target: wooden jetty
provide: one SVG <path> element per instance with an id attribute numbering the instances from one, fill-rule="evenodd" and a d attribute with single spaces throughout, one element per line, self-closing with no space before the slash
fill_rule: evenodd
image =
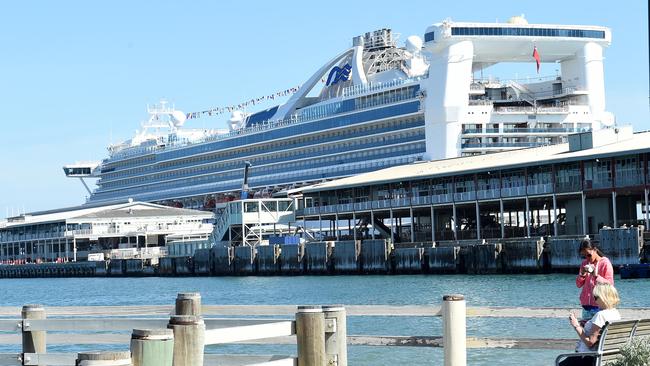
<path id="1" fill-rule="evenodd" d="M 204 305 L 199 293 L 179 293 L 174 305 L 134 306 L 43 307 L 39 305 L 26 305 L 22 307 L 0 307 L 0 344 L 22 344 L 22 353 L 0 354 L 0 365 L 226 365 L 267 365 L 271 366 L 294 365 L 347 365 L 347 347 L 357 345 L 391 347 L 445 347 L 445 366 L 465 366 L 466 348 L 551 349 L 562 351 L 571 350 L 575 343 L 575 339 L 556 339 L 522 338 L 518 339 L 465 337 L 465 317 L 510 318 L 564 318 L 570 309 L 560 308 L 482 307 L 466 307 L 463 295 L 446 295 L 441 306 L 330 305 L 324 306 L 310 306 Z M 395 336 L 347 335 L 346 320 L 348 316 L 442 317 L 443 325 L 439 336 L 429 335 Z M 257 344 L 297 344 L 297 356 L 265 355 L 217 355 L 203 352 L 206 345 L 240 343 L 253 347 Z M 47 345 L 122 345 L 129 348 L 121 352 L 95 353 L 46 353 Z M 624 318 L 650 318 L 650 309 L 642 308 L 619 309 Z"/>

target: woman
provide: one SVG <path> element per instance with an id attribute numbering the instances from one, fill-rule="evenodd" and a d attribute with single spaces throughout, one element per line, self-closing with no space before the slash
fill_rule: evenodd
<path id="1" fill-rule="evenodd" d="M 582 320 L 585 322 L 592 318 L 599 310 L 599 308 L 592 293 L 596 285 L 602 283 L 607 283 L 614 286 L 614 274 L 612 265 L 609 259 L 588 239 L 584 239 L 580 244 L 579 253 L 584 259 L 581 265 L 579 273 L 576 279 L 576 286 L 582 289 L 580 296 L 580 303 L 583 309 L 582 316 Z"/>
<path id="2" fill-rule="evenodd" d="M 617 290 L 611 285 L 607 283 L 600 283 L 595 286 L 592 294 L 596 303 L 601 310 L 596 313 L 583 327 L 572 312 L 569 316 L 570 322 L 577 334 L 579 338 L 576 348 L 576 352 L 590 352 L 596 349 L 601 330 L 607 322 L 622 319 L 616 307 L 620 301 Z M 560 366 L 577 365 L 593 365 L 595 359 L 590 356 L 584 356 L 582 357 L 576 357 L 568 358 L 560 362 Z"/>

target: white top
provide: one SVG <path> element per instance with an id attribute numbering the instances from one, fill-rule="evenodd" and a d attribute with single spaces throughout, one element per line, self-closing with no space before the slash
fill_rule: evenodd
<path id="1" fill-rule="evenodd" d="M 594 325 L 602 329 L 606 323 L 611 321 L 620 320 L 621 318 L 620 314 L 617 309 L 606 309 L 598 312 L 585 324 L 584 329 L 585 334 L 587 337 L 591 336 L 594 331 Z M 588 352 L 596 350 L 594 345 L 594 348 L 590 348 L 581 340 L 579 340 L 576 347 L 576 352 Z"/>

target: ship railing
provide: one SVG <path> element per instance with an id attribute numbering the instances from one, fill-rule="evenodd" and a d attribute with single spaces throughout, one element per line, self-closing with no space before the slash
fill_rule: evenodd
<path id="1" fill-rule="evenodd" d="M 472 100 L 469 100 L 468 104 L 471 106 L 478 105 L 483 105 L 481 106 L 489 105 L 493 105 L 494 101 L 490 100 L 482 99 L 476 99 Z"/>
<path id="2" fill-rule="evenodd" d="M 462 130 L 462 134 L 500 134 L 543 133 L 571 133 L 588 132 L 591 128 L 574 128 L 551 127 L 547 128 L 506 128 L 502 129 L 494 128 L 488 128 L 484 129 L 478 128 L 467 128 Z"/>
<path id="3" fill-rule="evenodd" d="M 548 146 L 551 143 L 539 142 L 496 142 L 494 143 L 462 143 L 460 148 L 521 148 Z"/>
<path id="4" fill-rule="evenodd" d="M 418 82 L 425 78 L 420 76 L 416 77 L 404 79 L 397 79 L 386 82 L 382 82 L 370 83 L 363 85 L 355 85 L 344 88 L 342 92 L 342 96 L 345 97 L 354 96 L 370 92 L 375 91 L 386 89 L 398 86 Z"/>
<path id="5" fill-rule="evenodd" d="M 565 318 L 567 313 L 578 310 L 574 308 L 546 307 L 466 306 L 475 301 L 462 295 L 445 295 L 439 305 L 317 305 L 306 306 L 286 305 L 201 305 L 199 293 L 180 293 L 175 305 L 43 307 L 39 305 L 25 305 L 22 309 L 11 307 L 0 308 L 5 317 L 0 320 L 0 338 L 5 345 L 22 345 L 22 353 L 0 353 L 0 363 L 6 366 L 104 364 L 108 365 L 135 364 L 172 364 L 200 364 L 278 366 L 304 364 L 306 359 L 315 364 L 333 364 L 347 366 L 349 346 L 451 348 L 445 349 L 445 357 L 459 357 L 465 360 L 467 349 L 554 350 L 559 352 L 573 350 L 575 338 L 523 338 L 508 333 L 481 337 L 466 334 L 467 316 L 485 324 L 506 320 L 514 323 L 529 322 L 533 319 L 554 322 Z M 349 335 L 346 324 L 386 317 L 400 320 L 431 321 L 434 317 L 443 319 L 436 328 L 439 334 L 375 335 Z M 297 345 L 297 355 L 246 355 L 206 353 L 206 346 L 232 344 L 236 342 L 239 352 L 243 347 L 250 352 L 256 347 L 270 345 Z M 66 352 L 66 348 L 81 348 L 90 344 L 107 346 L 115 350 L 110 355 L 120 354 L 124 359 L 102 362 L 79 362 L 85 352 Z M 650 319 L 650 308 L 619 308 L 622 317 L 632 319 Z M 64 352 L 46 352 L 53 345 Z M 144 333 L 157 334 L 153 337 L 139 337 Z"/>
<path id="6" fill-rule="evenodd" d="M 508 106 L 510 107 L 494 106 L 494 113 L 516 113 L 514 114 L 523 113 L 569 113 L 569 106 L 553 107 L 516 107 Z"/>
<path id="7" fill-rule="evenodd" d="M 533 82 L 554 81 L 560 81 L 557 75 L 545 75 L 547 76 L 530 77 L 514 79 L 508 79 L 502 82 L 500 78 L 493 77 L 481 78 L 473 78 L 471 83 L 492 84 L 500 84 L 505 85 L 509 82 L 515 81 L 516 82 L 523 82 L 525 86 L 525 84 Z"/>

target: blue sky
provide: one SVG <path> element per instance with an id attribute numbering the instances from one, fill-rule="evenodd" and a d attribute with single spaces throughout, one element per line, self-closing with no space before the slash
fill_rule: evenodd
<path id="1" fill-rule="evenodd" d="M 350 45 L 353 36 L 388 26 L 404 38 L 413 34 L 422 36 L 427 26 L 445 19 L 486 22 L 504 21 L 513 15 L 524 14 L 530 23 L 603 25 L 612 28 L 614 42 L 605 52 L 607 109 L 615 113 L 619 123 L 632 123 L 637 131 L 650 129 L 648 102 L 648 62 L 647 1 L 622 2 L 616 7 L 609 1 L 445 1 L 332 1 L 313 3 L 305 1 L 245 1 L 225 3 L 213 1 L 29 1 L 4 3 L 0 18 L 0 106 L 2 110 L 0 197 L 0 218 L 11 212 L 40 210 L 82 204 L 87 194 L 80 182 L 64 177 L 61 167 L 66 163 L 84 160 L 100 160 L 107 156 L 106 145 L 129 138 L 146 118 L 146 106 L 164 97 L 186 112 L 234 104 L 299 85 L 326 61 Z M 187 127 L 225 127 L 225 116 L 188 121 Z M 542 64 L 542 74 L 554 74 L 553 70 Z"/>

